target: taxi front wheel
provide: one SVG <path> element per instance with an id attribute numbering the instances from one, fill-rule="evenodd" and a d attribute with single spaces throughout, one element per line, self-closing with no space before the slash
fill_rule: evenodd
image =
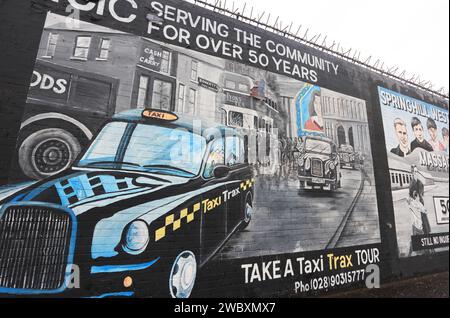
<path id="1" fill-rule="evenodd" d="M 169 288 L 172 298 L 189 298 L 191 294 L 195 284 L 197 273 L 197 262 L 196 257 L 194 253 L 190 251 L 184 251 L 176 257 L 171 269 L 169 279 Z"/>

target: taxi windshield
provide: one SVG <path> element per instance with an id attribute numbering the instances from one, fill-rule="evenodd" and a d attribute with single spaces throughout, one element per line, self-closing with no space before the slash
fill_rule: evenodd
<path id="1" fill-rule="evenodd" d="M 154 125 L 120 122 L 113 122 L 106 125 L 86 152 L 76 166 L 81 167 L 112 169 L 121 169 L 134 170 L 159 174 L 189 177 L 198 175 L 201 167 L 203 157 L 206 147 L 206 140 L 201 136 L 188 131 L 187 130 Z"/>
<path id="2" fill-rule="evenodd" d="M 325 154 L 330 155 L 332 152 L 332 148 L 330 143 L 321 140 L 311 139 L 307 139 L 306 142 L 306 149 L 308 152 L 312 152 L 321 154 Z"/>

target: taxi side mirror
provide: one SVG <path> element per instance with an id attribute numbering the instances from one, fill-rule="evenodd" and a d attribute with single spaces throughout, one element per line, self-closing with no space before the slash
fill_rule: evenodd
<path id="1" fill-rule="evenodd" d="M 214 168 L 213 173 L 214 177 L 218 179 L 224 178 L 228 176 L 231 170 L 228 166 L 222 165 L 221 165 Z"/>

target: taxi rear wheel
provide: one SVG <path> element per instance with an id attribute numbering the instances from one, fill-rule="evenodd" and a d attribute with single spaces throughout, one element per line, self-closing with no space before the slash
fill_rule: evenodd
<path id="1" fill-rule="evenodd" d="M 195 284 L 198 269 L 196 257 L 194 253 L 190 251 L 184 251 L 176 257 L 171 269 L 169 277 L 169 288 L 170 294 L 172 298 L 189 298 L 191 294 Z"/>
<path id="2" fill-rule="evenodd" d="M 253 204 L 252 199 L 250 194 L 248 194 L 246 200 L 244 207 L 244 216 L 242 226 L 241 225 L 241 230 L 242 230 L 246 229 L 249 225 L 251 221 L 253 213 Z"/>

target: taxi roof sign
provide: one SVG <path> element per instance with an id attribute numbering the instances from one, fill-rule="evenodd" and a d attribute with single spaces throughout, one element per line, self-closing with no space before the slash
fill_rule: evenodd
<path id="1" fill-rule="evenodd" d="M 162 110 L 149 109 L 145 109 L 142 113 L 142 117 L 146 118 L 159 120 L 166 121 L 175 121 L 179 119 L 179 117 L 175 114 L 174 113 Z"/>

